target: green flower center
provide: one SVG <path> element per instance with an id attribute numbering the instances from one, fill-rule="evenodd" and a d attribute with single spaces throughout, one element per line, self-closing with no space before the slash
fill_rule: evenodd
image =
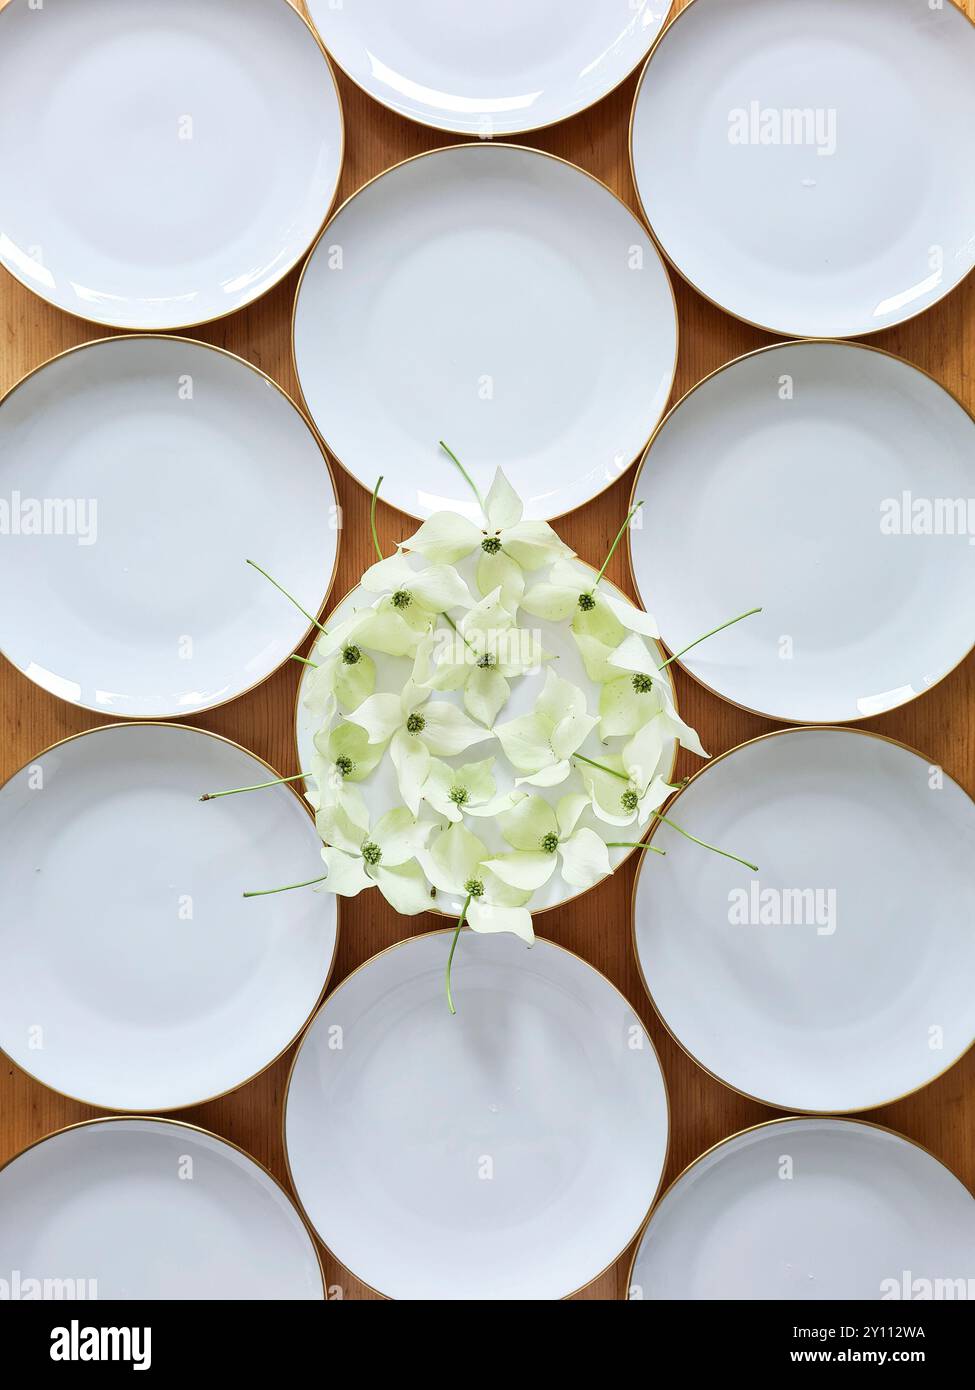
<path id="1" fill-rule="evenodd" d="M 362 654 L 359 648 L 353 644 L 344 648 L 342 654 L 342 659 L 344 663 L 351 666 L 360 662 Z"/>
<path id="2" fill-rule="evenodd" d="M 481 547 L 484 552 L 489 555 L 494 555 L 500 552 L 502 545 L 500 538 L 497 536 L 487 536 L 481 543 Z"/>
<path id="3" fill-rule="evenodd" d="M 484 669 L 489 669 L 494 668 L 497 664 L 497 659 L 495 655 L 491 654 L 484 654 L 476 662 L 477 667 Z"/>
<path id="4" fill-rule="evenodd" d="M 420 715 L 414 712 L 409 715 L 406 722 L 406 729 L 409 734 L 416 735 L 423 731 L 425 724 L 425 719 Z"/>
<path id="5" fill-rule="evenodd" d="M 394 607 L 398 609 L 403 610 L 409 607 L 412 601 L 412 595 L 407 591 L 403 590 L 399 590 L 393 593 L 391 601 Z"/>
<path id="6" fill-rule="evenodd" d="M 653 685 L 653 681 L 651 677 L 644 673 L 635 673 L 632 678 L 632 686 L 635 692 L 639 694 L 648 694 L 652 689 Z"/>
<path id="7" fill-rule="evenodd" d="M 381 861 L 382 855 L 381 848 L 373 842 L 367 842 L 362 847 L 362 857 L 367 864 L 374 867 Z"/>
<path id="8" fill-rule="evenodd" d="M 485 890 L 483 881 L 471 878 L 464 885 L 464 892 L 473 898 L 480 898 L 483 894 Z"/>
<path id="9" fill-rule="evenodd" d="M 551 854 L 555 853 L 558 849 L 559 841 L 558 835 L 554 832 L 549 832 L 543 836 L 541 843 L 541 848 L 543 852 Z"/>
<path id="10" fill-rule="evenodd" d="M 622 794 L 620 799 L 622 808 L 629 813 L 637 810 L 639 803 L 639 796 L 635 790 L 629 789 Z"/>
<path id="11" fill-rule="evenodd" d="M 579 594 L 578 601 L 578 607 L 584 612 L 590 612 L 596 607 L 596 601 L 592 594 L 587 593 Z"/>
<path id="12" fill-rule="evenodd" d="M 453 786 L 448 793 L 448 799 L 454 804 L 461 807 L 469 801 L 469 791 L 465 787 L 459 786 Z"/>
<path id="13" fill-rule="evenodd" d="M 346 755 L 342 755 L 336 759 L 335 765 L 339 773 L 344 777 L 348 777 L 354 770 L 354 763 L 352 759 Z"/>

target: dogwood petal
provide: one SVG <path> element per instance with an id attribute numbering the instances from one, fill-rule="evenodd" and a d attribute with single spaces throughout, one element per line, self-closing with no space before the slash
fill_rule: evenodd
<path id="1" fill-rule="evenodd" d="M 622 750 L 622 758 L 625 770 L 638 788 L 646 787 L 657 774 L 665 770 L 663 764 L 670 761 L 672 750 L 671 740 L 667 736 L 667 728 L 659 714 L 652 718 L 637 731 Z"/>
<path id="2" fill-rule="evenodd" d="M 395 657 L 414 656 L 424 632 L 411 626 L 402 615 L 388 600 L 383 600 L 378 608 L 371 609 L 356 633 L 357 645 Z"/>
<path id="3" fill-rule="evenodd" d="M 399 728 L 394 735 L 389 747 L 390 756 L 396 771 L 399 790 L 406 807 L 414 817 L 418 814 L 423 786 L 427 778 L 430 764 L 430 750 L 421 739 Z"/>
<path id="4" fill-rule="evenodd" d="M 482 551 L 476 570 L 476 581 L 481 594 L 488 594 L 498 588 L 504 607 L 512 614 L 517 611 L 525 590 L 525 581 L 524 574 L 519 564 L 502 550 L 492 555 Z"/>
<path id="5" fill-rule="evenodd" d="M 409 589 L 418 572 L 407 556 L 400 549 L 395 554 L 377 562 L 366 570 L 360 580 L 360 587 L 367 592 L 379 594 L 390 593 L 402 589 Z"/>
<path id="6" fill-rule="evenodd" d="M 555 622 L 563 622 L 570 618 L 574 612 L 578 611 L 578 592 L 554 585 L 550 582 L 540 581 L 528 587 L 525 591 L 520 605 L 523 610 L 546 621 Z"/>
<path id="7" fill-rule="evenodd" d="M 564 556 L 570 556 L 574 553 L 561 540 L 549 524 L 543 521 L 521 521 L 506 529 L 502 538 L 505 551 L 525 570 L 531 572 Z"/>
<path id="8" fill-rule="evenodd" d="M 351 771 L 335 772 L 341 779 L 349 781 L 361 781 L 373 771 L 380 761 L 384 752 L 384 744 L 370 744 L 366 730 L 359 725 L 345 720 L 330 731 L 321 731 L 315 736 L 314 745 L 326 762 L 334 768 L 339 758 L 348 758 L 353 764 Z"/>
<path id="9" fill-rule="evenodd" d="M 548 882 L 557 867 L 557 854 L 540 851 L 516 851 L 485 861 L 485 866 L 504 883 L 521 891 L 534 892 Z"/>
<path id="10" fill-rule="evenodd" d="M 486 846 L 461 823 L 454 823 L 429 844 L 429 848 L 422 847 L 418 850 L 417 857 L 431 882 L 440 890 L 450 893 L 464 893 L 464 884 L 475 875 L 488 852 Z"/>
<path id="11" fill-rule="evenodd" d="M 650 614 L 626 600 L 609 593 L 601 593 L 601 600 L 610 610 L 620 623 L 631 632 L 635 632 L 651 638 L 658 638 L 660 634 L 654 617 Z"/>
<path id="12" fill-rule="evenodd" d="M 496 472 L 485 502 L 485 510 L 488 522 L 491 528 L 497 531 L 514 526 L 521 520 L 523 513 L 523 503 L 507 479 L 500 466 Z"/>
<path id="13" fill-rule="evenodd" d="M 397 867 L 415 857 L 417 852 L 426 842 L 433 828 L 433 823 L 417 821 L 406 807 L 397 807 L 384 814 L 376 825 L 371 837 L 379 846 L 382 853 L 381 864 L 387 868 Z"/>
<path id="14" fill-rule="evenodd" d="M 475 723 L 460 709 L 445 702 L 431 701 L 423 706 L 422 715 L 424 722 L 422 738 L 432 752 L 440 756 L 453 756 L 461 753 L 475 744 L 491 739 L 494 732 Z"/>
<path id="15" fill-rule="evenodd" d="M 632 789 L 626 780 L 585 764 L 579 764 L 578 769 L 584 785 L 590 796 L 592 806 L 597 818 L 609 824 L 622 826 L 631 824 L 636 817 L 636 807 L 629 811 L 623 808 L 621 798 L 626 791 Z M 602 760 L 606 767 L 622 772 L 622 759 L 617 755 L 603 755 Z"/>
<path id="16" fill-rule="evenodd" d="M 365 729 L 370 743 L 386 743 L 403 723 L 403 715 L 400 696 L 390 693 L 383 692 L 372 695 L 350 714 L 350 721 Z"/>
<path id="17" fill-rule="evenodd" d="M 357 661 L 350 663 L 339 657 L 335 665 L 334 690 L 339 702 L 345 711 L 351 711 L 355 709 L 375 691 L 376 669 L 372 658 L 366 653 L 360 651 Z"/>
<path id="18" fill-rule="evenodd" d="M 573 630 L 572 635 L 582 658 L 589 679 L 595 683 L 601 684 L 619 677 L 619 670 L 609 663 L 615 649 L 590 634 Z"/>
<path id="19" fill-rule="evenodd" d="M 609 659 L 610 664 L 619 671 L 627 671 L 649 675 L 656 683 L 658 676 L 658 667 L 645 641 L 636 633 L 630 632 L 615 649 Z"/>
<path id="20" fill-rule="evenodd" d="M 326 883 L 328 891 L 347 897 L 353 897 L 365 889 L 373 886 L 372 881 L 365 872 L 364 862 L 359 856 L 346 853 L 336 847 L 324 846 L 322 850 L 322 857 L 328 869 Z"/>
<path id="21" fill-rule="evenodd" d="M 593 830 L 583 826 L 560 845 L 562 864 L 561 871 L 564 881 L 571 886 L 583 889 L 588 888 L 612 872 L 607 846 L 603 839 Z"/>
<path id="22" fill-rule="evenodd" d="M 601 735 L 604 739 L 615 736 L 630 736 L 646 723 L 648 719 L 659 712 L 659 706 L 652 692 L 644 693 L 635 691 L 632 674 L 616 677 L 605 684 L 600 691 L 599 710 Z"/>
<path id="23" fill-rule="evenodd" d="M 525 908 L 499 906 L 474 900 L 468 907 L 467 921 L 472 930 L 482 933 L 512 932 L 531 946 L 535 940 L 531 915 Z"/>
<path id="24" fill-rule="evenodd" d="M 710 756 L 702 746 L 698 733 L 681 718 L 671 706 L 669 710 L 665 709 L 659 717 L 669 736 L 677 739 L 682 747 L 705 759 Z"/>
<path id="25" fill-rule="evenodd" d="M 549 667 L 547 671 L 544 686 L 535 706 L 536 711 L 550 720 L 553 726 L 571 714 L 584 715 L 587 704 L 585 694 L 579 687 L 557 675 L 553 668 Z"/>
<path id="26" fill-rule="evenodd" d="M 434 894 L 419 864 L 412 862 L 395 867 L 388 867 L 381 863 L 375 871 L 375 881 L 380 891 L 393 908 L 402 915 L 416 915 L 433 907 Z"/>
<path id="27" fill-rule="evenodd" d="M 414 573 L 407 589 L 421 606 L 431 611 L 440 613 L 456 607 L 470 608 L 474 601 L 467 584 L 452 565 L 436 564 Z"/>
<path id="28" fill-rule="evenodd" d="M 598 716 L 580 712 L 571 712 L 559 721 L 553 729 L 551 737 L 551 747 L 557 759 L 565 759 L 572 755 L 582 744 L 598 723 Z"/>
<path id="29" fill-rule="evenodd" d="M 515 779 L 517 785 L 527 784 L 542 787 L 547 787 L 557 785 L 566 780 L 571 771 L 571 765 L 567 760 L 551 763 L 538 771 Z"/>
<path id="30" fill-rule="evenodd" d="M 555 808 L 555 815 L 558 833 L 562 838 L 570 836 L 574 831 L 581 815 L 590 805 L 590 798 L 582 793 L 571 793 L 561 797 Z"/>
<path id="31" fill-rule="evenodd" d="M 474 666 L 464 688 L 464 704 L 470 714 L 484 725 L 492 726 L 498 714 L 509 698 L 510 688 L 507 680 L 495 669 Z"/>
<path id="32" fill-rule="evenodd" d="M 538 851 L 545 836 L 549 834 L 558 835 L 558 822 L 555 811 L 544 798 L 534 795 L 525 795 L 513 810 L 500 818 L 500 829 L 504 840 L 515 849 L 525 851 Z M 588 799 L 582 798 L 587 805 Z"/>
<path id="33" fill-rule="evenodd" d="M 536 713 L 516 718 L 495 727 L 495 732 L 509 761 L 516 770 L 530 774 L 535 773 L 554 762 L 550 743 L 551 721 Z"/>
<path id="34" fill-rule="evenodd" d="M 421 554 L 434 563 L 453 564 L 472 552 L 480 543 L 483 533 L 473 522 L 457 513 L 443 511 L 434 514 L 424 522 L 413 536 L 402 544 L 410 550 Z"/>

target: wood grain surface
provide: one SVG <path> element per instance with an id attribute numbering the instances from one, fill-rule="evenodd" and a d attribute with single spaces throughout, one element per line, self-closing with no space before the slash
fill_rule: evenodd
<path id="1" fill-rule="evenodd" d="M 660 1054 L 670 1093 L 673 1127 L 667 1182 L 704 1149 L 735 1131 L 781 1113 L 739 1097 L 704 1074 L 669 1038 L 646 1001 L 630 947 L 630 901 L 634 866 L 632 862 L 573 905 L 539 916 L 536 930 L 581 954 L 620 987 L 648 1025 Z M 868 1117 L 925 1144 L 970 1187 L 975 1187 L 975 1050 L 937 1082 L 899 1103 L 870 1112 Z M 970 717 L 975 686 L 975 658 L 970 657 L 942 684 L 911 705 L 862 724 L 915 746 L 975 795 L 975 741 Z M 975 410 L 975 276 L 920 319 L 869 339 L 925 369 Z M 626 135 L 636 79 L 632 77 L 610 97 L 575 119 L 519 141 L 563 156 L 599 177 L 635 209 Z M 25 373 L 66 348 L 105 333 L 48 306 L 0 270 L 0 389 L 6 390 Z M 376 174 L 410 155 L 451 142 L 450 137 L 416 126 L 380 107 L 339 74 L 347 134 L 346 159 L 338 197 L 343 199 Z M 272 1068 L 231 1096 L 175 1115 L 206 1127 L 244 1147 L 287 1184 L 281 1137 L 282 1102 L 293 1049 Z M 0 659 L 0 779 L 5 779 L 52 742 L 106 720 L 71 707 L 37 688 Z M 259 688 L 222 709 L 187 721 L 232 738 L 269 761 L 282 775 L 297 770 L 291 720 L 299 667 L 292 662 Z M 266 297 L 239 314 L 188 334 L 226 348 L 261 367 L 295 396 L 289 339 L 297 270 Z M 774 339 L 720 312 L 673 275 L 680 320 L 680 354 L 673 401 L 716 367 Z M 103 1113 L 57 1096 L 0 1056 L 0 1164 L 32 1141 L 62 1126 Z M 332 985 L 377 951 L 405 936 L 439 925 L 434 919 L 397 917 L 377 893 L 342 904 L 340 938 Z M 682 710 L 713 755 L 777 726 L 721 702 L 678 670 L 676 680 Z M 559 523 L 560 534 L 587 561 L 600 563 L 625 513 L 632 471 L 597 500 Z M 345 523 L 333 600 L 339 600 L 373 559 L 367 522 L 368 496 L 348 475 L 335 469 Z M 630 1251 L 576 1297 L 594 1299 L 623 1298 Z M 325 1260 L 331 1296 L 356 1299 L 374 1296 L 326 1251 Z M 380 538 L 387 551 L 411 530 L 408 519 L 380 505 Z M 622 548 L 610 567 L 609 576 L 632 594 Z M 682 755 L 680 773 L 691 772 L 697 760 Z M 268 460 L 269 487 L 273 487 L 274 460 Z M 963 6 L 975 19 L 975 0 Z"/>

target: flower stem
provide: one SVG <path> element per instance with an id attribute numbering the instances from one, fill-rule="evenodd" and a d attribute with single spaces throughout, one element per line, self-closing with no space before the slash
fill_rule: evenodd
<path id="1" fill-rule="evenodd" d="M 610 768 L 583 755 L 577 752 L 573 755 L 576 760 L 583 762 L 606 773 L 626 782 L 631 781 L 628 775 Z"/>
<path id="2" fill-rule="evenodd" d="M 601 580 L 620 542 L 625 531 L 636 513 L 643 504 L 642 500 L 638 501 L 626 517 L 612 545 L 589 593 L 593 593 Z"/>
<path id="3" fill-rule="evenodd" d="M 467 638 L 460 631 L 458 626 L 448 614 L 444 611 L 442 615 L 454 631 L 462 640 L 470 651 L 476 655 L 476 650 Z"/>
<path id="4" fill-rule="evenodd" d="M 325 635 L 326 628 L 315 618 L 286 590 L 268 573 L 252 560 L 248 559 L 246 563 L 254 568 L 276 588 L 317 628 Z"/>
<path id="5" fill-rule="evenodd" d="M 371 497 L 370 510 L 370 525 L 374 547 L 379 561 L 381 562 L 384 558 L 378 537 L 376 523 L 376 511 L 378 495 L 380 487 L 383 481 L 383 476 L 380 475 L 375 486 Z"/>
<path id="6" fill-rule="evenodd" d="M 662 663 L 658 670 L 663 670 L 693 648 L 710 637 L 750 616 L 760 613 L 764 610 L 759 607 L 747 611 L 723 623 L 696 639 Z"/>
<path id="7" fill-rule="evenodd" d="M 294 775 L 239 788 L 204 794 L 198 799 L 203 802 L 223 797 L 289 783 L 300 780 L 305 777 L 305 773 L 301 772 Z"/>
<path id="8" fill-rule="evenodd" d="M 679 834 L 708 850 L 749 868 L 754 872 L 758 872 L 758 866 L 733 854 L 729 853 L 700 839 L 688 832 L 658 811 L 653 811 L 652 815 Z"/>
<path id="9" fill-rule="evenodd" d="M 662 856 L 667 852 L 647 842 L 642 841 L 640 842 L 606 842 L 607 848 L 619 847 L 624 848 L 632 848 L 656 853 Z"/>
<path id="10" fill-rule="evenodd" d="M 487 515 L 485 505 L 480 492 L 473 480 L 458 458 L 444 441 L 440 439 L 439 444 L 441 448 L 454 463 L 472 490 L 486 519 Z"/>
<path id="11" fill-rule="evenodd" d="M 328 876 L 324 875 L 317 878 L 299 883 L 284 886 L 268 890 L 264 890 L 244 892 L 242 896 L 245 898 L 250 898 L 269 895 L 314 885 L 323 882 Z"/>
<path id="12" fill-rule="evenodd" d="M 452 941 L 446 967 L 445 981 L 447 1001 L 451 1015 L 456 1015 L 456 1009 L 453 1000 L 451 986 L 451 971 L 453 959 L 460 933 L 465 923 L 466 917 L 473 895 L 468 894 L 462 909 Z"/>
<path id="13" fill-rule="evenodd" d="M 292 654 L 290 659 L 297 662 L 314 669 L 318 669 L 317 663 L 313 662 L 306 658 L 297 654 Z"/>

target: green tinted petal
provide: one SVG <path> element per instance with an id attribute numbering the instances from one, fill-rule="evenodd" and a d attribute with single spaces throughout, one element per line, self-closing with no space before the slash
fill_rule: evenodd
<path id="1" fill-rule="evenodd" d="M 526 795 L 511 811 L 501 817 L 499 822 L 502 836 L 514 849 L 526 851 L 537 851 L 546 835 L 553 834 L 557 836 L 559 827 L 555 811 L 544 798 L 534 795 Z M 582 798 L 587 805 L 588 799 Z"/>

